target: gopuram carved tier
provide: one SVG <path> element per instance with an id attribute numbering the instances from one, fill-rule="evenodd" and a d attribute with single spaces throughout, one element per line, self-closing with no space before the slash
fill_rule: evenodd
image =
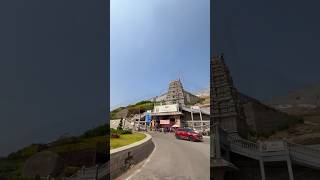
<path id="1" fill-rule="evenodd" d="M 225 64 L 223 54 L 219 57 L 213 57 L 211 60 L 211 95 L 211 115 L 210 120 L 211 118 L 211 124 L 219 124 L 219 127 L 226 131 L 228 134 L 233 133 L 237 134 L 243 137 L 247 137 L 248 127 L 246 121 L 245 115 L 239 99 L 239 94 L 237 90 L 233 85 L 233 81 L 228 68 Z M 210 132 L 214 132 L 213 128 L 212 131 Z"/>

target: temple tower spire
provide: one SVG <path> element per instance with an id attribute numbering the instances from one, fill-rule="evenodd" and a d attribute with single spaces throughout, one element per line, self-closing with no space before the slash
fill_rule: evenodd
<path id="1" fill-rule="evenodd" d="M 224 60 L 224 56 L 222 53 L 220 57 L 215 57 L 211 58 L 210 66 L 211 70 L 210 84 L 211 84 L 210 90 L 211 102 L 211 111 L 210 116 L 211 124 L 217 124 L 228 133 L 235 133 L 241 136 L 247 136 L 247 125 L 244 113 L 238 97 L 239 95 L 237 90 L 234 86 L 233 81 L 228 68 Z"/>

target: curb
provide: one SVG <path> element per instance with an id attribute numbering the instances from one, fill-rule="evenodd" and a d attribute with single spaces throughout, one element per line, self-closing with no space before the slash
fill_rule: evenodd
<path id="1" fill-rule="evenodd" d="M 146 142 L 151 139 L 153 138 L 148 134 L 144 133 L 140 133 L 146 135 L 146 137 L 145 138 L 141 140 L 128 145 L 117 148 L 110 150 L 110 156 L 115 153 L 128 149 L 132 148 L 133 147 L 138 146 Z"/>
<path id="2" fill-rule="evenodd" d="M 127 171 L 128 169 L 144 160 L 144 159 L 148 158 L 151 153 L 152 153 L 155 147 L 155 146 L 152 140 L 152 136 L 148 134 L 143 133 L 141 133 L 146 135 L 147 136 L 143 139 L 134 143 L 121 147 L 111 150 L 110 151 L 110 177 L 111 179 L 115 179 Z"/>

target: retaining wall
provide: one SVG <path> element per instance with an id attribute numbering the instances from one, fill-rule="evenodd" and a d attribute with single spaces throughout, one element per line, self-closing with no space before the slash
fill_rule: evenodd
<path id="1" fill-rule="evenodd" d="M 147 136 L 142 140 L 129 145 L 114 149 L 115 150 L 110 150 L 110 179 L 114 179 L 119 176 L 132 166 L 140 162 L 145 159 L 150 155 L 154 148 L 155 147 L 152 141 L 152 137 L 148 134 L 144 134 Z"/>

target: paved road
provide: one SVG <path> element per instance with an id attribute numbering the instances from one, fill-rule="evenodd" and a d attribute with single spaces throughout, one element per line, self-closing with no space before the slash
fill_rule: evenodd
<path id="1" fill-rule="evenodd" d="M 153 132 L 149 134 L 151 134 L 153 138 L 153 142 L 155 143 L 155 149 L 148 159 L 144 161 L 140 167 L 132 172 L 129 172 L 130 176 L 122 179 L 137 180 L 204 180 L 210 180 L 210 166 L 209 157 L 210 145 L 209 139 L 206 139 L 202 142 L 191 142 L 184 140 L 176 140 L 173 133 L 162 134 L 164 133 Z"/>

